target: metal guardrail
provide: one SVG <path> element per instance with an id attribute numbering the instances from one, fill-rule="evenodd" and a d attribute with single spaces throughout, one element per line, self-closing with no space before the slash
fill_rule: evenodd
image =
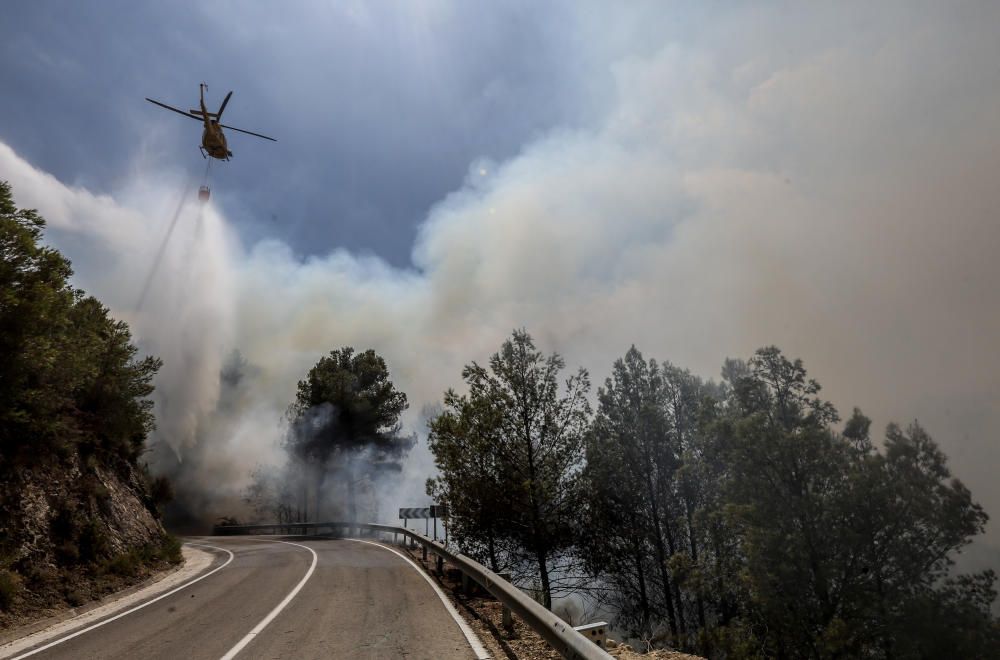
<path id="1" fill-rule="evenodd" d="M 449 549 L 439 542 L 405 528 L 379 524 L 365 523 L 325 522 L 321 523 L 295 523 L 215 526 L 215 533 L 220 535 L 270 531 L 281 534 L 305 533 L 309 529 L 320 531 L 328 528 L 332 534 L 344 530 L 346 536 L 356 529 L 360 537 L 364 532 L 393 534 L 394 540 L 399 535 L 421 545 L 427 551 L 456 568 L 479 584 L 505 606 L 515 613 L 530 627 L 538 633 L 564 658 L 571 660 L 606 660 L 612 656 L 559 617 L 528 596 L 518 588 L 489 569 L 466 556 Z"/>

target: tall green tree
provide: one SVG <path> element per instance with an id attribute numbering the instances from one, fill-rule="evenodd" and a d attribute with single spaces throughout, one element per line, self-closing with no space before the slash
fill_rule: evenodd
<path id="1" fill-rule="evenodd" d="M 460 542 L 463 552 L 484 562 L 495 572 L 517 573 L 517 553 L 511 548 L 511 536 L 508 531 L 509 515 L 506 502 L 506 483 L 502 462 L 494 449 L 500 424 L 497 414 L 501 411 L 481 400 L 458 395 L 451 389 L 444 394 L 444 409 L 428 422 L 430 447 L 439 466 L 448 466 L 436 477 L 427 481 L 427 493 L 436 500 L 449 503 L 449 527 L 452 537 Z"/>
<path id="2" fill-rule="evenodd" d="M 907 613 L 921 604 L 954 598 L 960 587 L 941 590 L 953 554 L 985 527 L 986 515 L 960 482 L 951 478 L 944 456 L 924 430 L 915 424 L 905 432 L 890 424 L 883 452 L 874 448 L 868 436 L 869 421 L 857 410 L 840 434 L 832 428 L 838 413 L 818 397 L 819 385 L 808 378 L 800 360 L 790 361 L 774 347 L 758 350 L 746 372 L 735 380 L 730 415 L 719 428 L 731 468 L 726 504 L 741 540 L 750 600 L 742 605 L 745 621 L 759 623 L 757 636 L 768 656 L 823 658 L 853 657 L 922 658 L 921 644 L 936 637 L 930 628 L 916 628 Z M 992 575 L 981 575 L 970 584 L 992 583 Z M 981 654 L 989 642 L 985 632 L 977 640 Z"/>
<path id="3" fill-rule="evenodd" d="M 678 450 L 668 435 L 664 381 L 659 365 L 653 360 L 646 362 L 634 345 L 624 357 L 615 362 L 611 376 L 598 391 L 599 406 L 587 439 L 587 476 L 592 488 L 591 510 L 623 533 L 637 536 L 653 553 L 653 572 L 647 576 L 639 554 L 638 539 L 632 539 L 633 570 L 640 597 L 642 628 L 648 628 L 648 619 L 654 608 L 666 616 L 672 636 L 676 639 L 683 625 L 677 610 L 680 605 L 676 588 L 667 564 L 676 547 L 670 512 L 670 482 L 677 467 Z M 597 560 L 602 553 L 599 535 L 590 547 Z M 613 514 L 627 506 L 630 510 L 616 526 Z M 620 490 L 618 494 L 605 492 L 610 488 Z M 617 475 L 608 470 L 621 470 Z"/>
<path id="4" fill-rule="evenodd" d="M 707 627 L 705 575 L 707 532 L 705 507 L 714 482 L 701 462 L 705 459 L 704 434 L 706 405 L 711 411 L 717 392 L 687 371 L 666 363 L 646 360 L 634 346 L 612 366 L 612 374 L 598 391 L 598 408 L 587 439 L 585 473 L 589 498 L 587 524 L 582 527 L 580 548 L 592 570 L 612 581 L 614 598 L 623 604 L 619 609 L 619 624 L 626 624 L 635 633 L 649 638 L 665 620 L 674 646 L 696 647 L 688 633 Z"/>
<path id="5" fill-rule="evenodd" d="M 348 497 L 348 514 L 353 522 L 357 519 L 356 489 L 358 478 L 389 469 L 398 469 L 400 460 L 413 445 L 413 437 L 400 435 L 400 416 L 408 408 L 407 397 L 392 384 L 385 360 L 370 349 L 357 354 L 352 347 L 344 347 L 321 358 L 298 385 L 295 401 L 290 405 L 286 414 L 292 425 L 287 447 L 295 458 L 314 469 L 320 490 L 328 472 L 332 469 L 345 480 Z"/>
<path id="6" fill-rule="evenodd" d="M 153 427 L 152 403 L 147 397 L 153 392 L 152 379 L 162 363 L 155 357 L 138 358 L 127 324 L 114 320 L 99 301 L 70 286 L 71 265 L 58 251 L 40 244 L 45 221 L 33 210 L 16 209 L 9 184 L 0 181 L 0 450 L 0 465 L 14 466 L 74 450 L 96 453 L 113 465 L 118 460 L 135 466 L 144 448 L 145 439 Z"/>
<path id="7" fill-rule="evenodd" d="M 44 220 L 34 211 L 16 208 L 9 184 L 0 181 L 0 530 L 0 575 L 6 582 L 0 610 L 11 604 L 18 587 L 31 594 L 21 604 L 41 604 L 64 592 L 66 573 L 87 584 L 93 565 L 109 560 L 116 547 L 110 543 L 108 530 L 123 523 L 107 486 L 109 477 L 116 477 L 117 485 L 143 502 L 154 517 L 159 515 L 158 504 L 171 496 L 167 480 L 153 477 L 139 462 L 154 421 L 150 396 L 153 391 L 152 380 L 161 363 L 154 357 L 139 358 L 126 323 L 113 319 L 105 306 L 69 284 L 72 271 L 68 259 L 43 243 Z M 37 493 L 42 492 L 48 505 L 39 509 Z M 175 547 L 170 556 L 181 560 Z M 28 579 L 12 579 L 16 572 Z"/>
<path id="8" fill-rule="evenodd" d="M 722 384 L 704 383 L 681 368 L 645 360 L 634 347 L 612 368 L 612 375 L 598 391 L 598 407 L 586 444 L 586 523 L 578 532 L 577 547 L 592 574 L 608 587 L 606 602 L 618 608 L 618 624 L 645 639 L 658 640 L 657 629 L 667 629 L 673 644 L 711 657 L 854 658 L 996 657 L 1000 629 L 989 608 L 996 596 L 993 572 L 952 577 L 952 556 L 982 530 L 987 517 L 965 487 L 950 476 L 944 455 L 922 427 L 890 425 L 879 447 L 870 439 L 870 421 L 857 409 L 838 432 L 838 412 L 819 396 L 820 388 L 798 360 L 789 360 L 775 347 L 760 349 L 750 361 L 726 360 Z"/>
<path id="9" fill-rule="evenodd" d="M 435 483 L 449 504 L 454 500 L 458 505 L 451 513 L 457 527 L 480 542 L 489 543 L 488 533 L 502 534 L 526 561 L 534 563 L 545 607 L 551 608 L 553 588 L 552 563 L 574 543 L 575 518 L 581 507 L 580 479 L 583 442 L 589 422 L 589 377 L 583 368 L 560 384 L 559 375 L 566 364 L 558 354 L 542 355 L 527 332 L 518 329 L 490 359 L 489 369 L 473 362 L 462 370 L 469 392 L 464 397 L 446 394 L 446 410 L 431 423 L 430 447 L 441 476 Z M 481 483 L 489 487 L 479 498 L 497 498 L 492 504 L 466 505 L 462 491 Z M 498 515 L 499 525 L 482 518 Z M 474 475 L 472 484 L 462 481 L 465 474 Z"/>

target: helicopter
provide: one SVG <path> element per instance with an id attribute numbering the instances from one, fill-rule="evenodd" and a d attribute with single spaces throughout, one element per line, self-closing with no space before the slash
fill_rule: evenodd
<path id="1" fill-rule="evenodd" d="M 203 121 L 204 127 L 200 148 L 203 158 L 211 157 L 215 159 L 228 161 L 234 155 L 228 148 L 226 138 L 222 130 L 224 128 L 230 130 L 248 134 L 261 138 L 273 141 L 278 141 L 271 137 L 257 133 L 221 124 L 219 122 L 233 92 L 229 91 L 216 114 L 207 111 L 204 98 L 204 92 L 207 87 L 206 83 L 200 83 L 200 110 L 190 110 L 186 112 L 177 108 L 147 97 L 147 101 L 190 118 Z"/>

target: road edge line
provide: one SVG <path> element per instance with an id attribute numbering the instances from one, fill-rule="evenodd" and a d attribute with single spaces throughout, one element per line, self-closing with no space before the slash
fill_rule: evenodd
<path id="1" fill-rule="evenodd" d="M 228 553 L 229 557 L 223 564 L 208 572 L 189 581 L 184 584 L 139 605 L 102 620 L 96 623 L 76 631 L 44 645 L 10 659 L 11 660 L 21 660 L 53 647 L 91 631 L 146 607 L 186 588 L 208 577 L 229 565 L 233 560 L 234 556 L 232 552 L 226 549 L 199 543 L 186 543 L 194 546 L 211 548 L 223 552 Z"/>
<path id="2" fill-rule="evenodd" d="M 410 558 L 395 549 L 380 543 L 362 539 L 346 538 L 344 540 L 368 544 L 392 552 L 410 564 L 433 589 L 459 627 L 479 660 L 489 660 L 491 657 L 476 634 L 468 623 L 457 611 L 442 589 Z"/>

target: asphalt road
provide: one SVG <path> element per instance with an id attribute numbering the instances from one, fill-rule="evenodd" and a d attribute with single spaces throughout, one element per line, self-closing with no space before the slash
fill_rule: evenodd
<path id="1" fill-rule="evenodd" d="M 388 549 L 357 541 L 297 537 L 284 539 L 288 544 L 260 537 L 206 537 L 189 541 L 216 547 L 215 573 L 145 607 L 70 639 L 71 630 L 56 644 L 29 657 L 40 659 L 184 659 L 258 658 L 441 659 L 473 659 L 477 656 L 468 639 L 426 579 L 411 565 Z"/>

